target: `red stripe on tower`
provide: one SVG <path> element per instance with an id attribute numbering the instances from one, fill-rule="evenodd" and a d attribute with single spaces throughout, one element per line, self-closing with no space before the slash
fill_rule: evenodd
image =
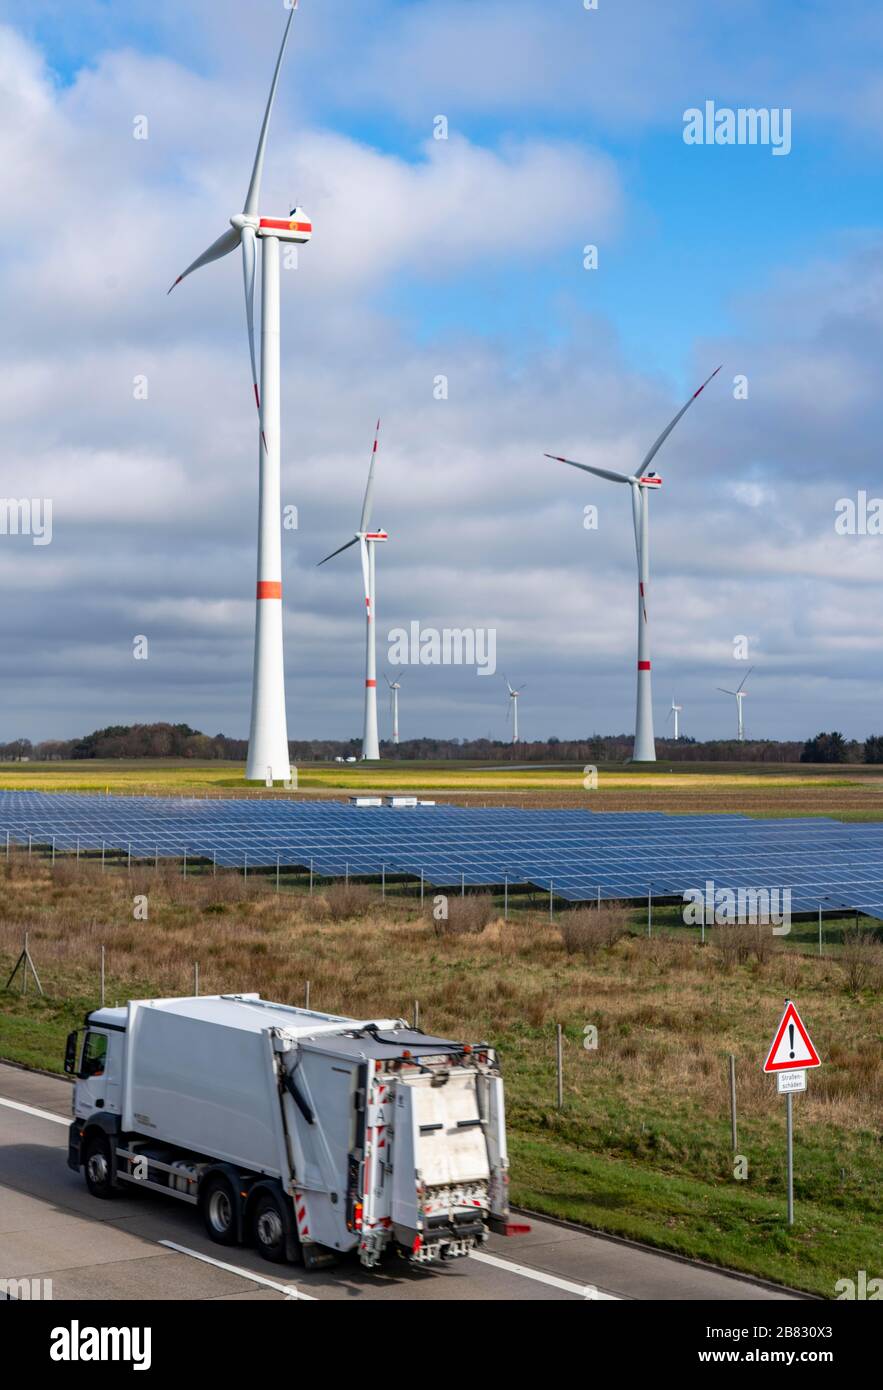
<path id="1" fill-rule="evenodd" d="M 257 586 L 257 600 L 274 599 L 282 600 L 282 584 L 278 581 L 258 581 Z"/>
<path id="2" fill-rule="evenodd" d="M 638 661 L 638 670 L 644 670 L 649 671 L 651 668 L 651 661 Z"/>
<path id="3" fill-rule="evenodd" d="M 375 688 L 377 684 L 376 680 L 370 679 L 366 679 L 365 683 L 367 688 Z"/>

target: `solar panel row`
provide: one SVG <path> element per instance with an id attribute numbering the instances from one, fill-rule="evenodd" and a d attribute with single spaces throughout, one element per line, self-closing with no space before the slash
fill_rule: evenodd
<path id="1" fill-rule="evenodd" d="M 570 901 L 678 896 L 712 881 L 717 889 L 760 888 L 790 892 L 793 912 L 849 908 L 883 920 L 883 827 L 871 824 L 848 824 L 826 819 L 751 819 L 738 815 L 684 816 L 657 812 L 595 813 L 588 810 L 530 810 L 509 807 L 463 808 L 443 804 L 412 808 L 359 808 L 346 803 L 255 800 L 191 800 L 30 792 L 1 792 L 0 834 L 9 844 L 52 843 L 61 851 L 113 849 L 140 859 L 173 858 L 205 859 L 230 868 L 264 867 L 311 868 L 322 877 L 410 874 L 438 887 L 530 884 Z"/>

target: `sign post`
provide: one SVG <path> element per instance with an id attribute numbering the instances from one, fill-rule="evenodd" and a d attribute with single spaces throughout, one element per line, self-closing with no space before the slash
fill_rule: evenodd
<path id="1" fill-rule="evenodd" d="M 784 1011 L 763 1068 L 765 1073 L 777 1075 L 777 1091 L 786 1097 L 787 1193 L 787 1224 L 792 1227 L 794 1220 L 793 1189 L 793 1093 L 806 1090 L 806 1069 L 821 1066 L 821 1061 L 793 1002 L 786 998 Z"/>

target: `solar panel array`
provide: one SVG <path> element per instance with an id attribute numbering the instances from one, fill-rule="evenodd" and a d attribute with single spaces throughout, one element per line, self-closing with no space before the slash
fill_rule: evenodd
<path id="1" fill-rule="evenodd" d="M 569 901 L 679 896 L 712 880 L 716 888 L 790 890 L 792 911 L 855 910 L 883 920 L 883 826 L 821 819 L 752 819 L 739 815 L 670 815 L 659 812 L 598 813 L 587 810 L 536 810 L 513 807 L 465 808 L 444 804 L 403 808 L 354 806 L 343 802 L 255 799 L 199 800 L 29 792 L 0 792 L 0 844 L 54 844 L 57 851 L 115 850 L 139 859 L 174 858 L 202 859 L 232 868 L 282 867 L 311 869 L 321 877 L 411 875 L 437 887 L 531 885 Z"/>

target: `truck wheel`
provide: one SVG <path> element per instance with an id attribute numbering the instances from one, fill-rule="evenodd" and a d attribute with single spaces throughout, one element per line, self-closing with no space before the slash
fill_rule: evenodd
<path id="1" fill-rule="evenodd" d="M 208 1235 L 215 1242 L 222 1245 L 234 1245 L 237 1241 L 236 1197 L 228 1179 L 221 1174 L 215 1174 L 207 1179 L 202 1197 L 202 1213 Z"/>
<path id="2" fill-rule="evenodd" d="M 104 1134 L 98 1133 L 91 1136 L 86 1143 L 84 1159 L 84 1175 L 87 1186 L 91 1194 L 97 1198 L 108 1199 L 115 1195 L 115 1190 L 112 1184 L 112 1175 L 111 1152 L 109 1141 Z"/>
<path id="3" fill-rule="evenodd" d="M 252 1231 L 254 1243 L 262 1256 L 270 1262 L 281 1263 L 286 1260 L 286 1218 L 279 1199 L 270 1189 L 264 1189 L 259 1192 L 255 1199 L 252 1220 Z"/>

